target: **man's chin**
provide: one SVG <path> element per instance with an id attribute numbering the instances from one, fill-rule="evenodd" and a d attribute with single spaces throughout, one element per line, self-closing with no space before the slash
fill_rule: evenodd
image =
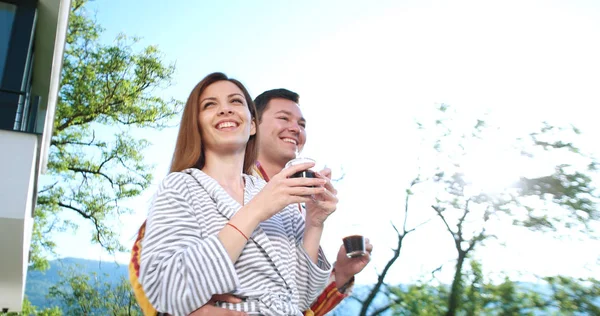
<path id="1" fill-rule="evenodd" d="M 296 158 L 295 153 L 293 154 L 287 154 L 279 156 L 281 157 L 280 161 L 285 165 L 287 162 L 291 161 L 291 160 Z"/>

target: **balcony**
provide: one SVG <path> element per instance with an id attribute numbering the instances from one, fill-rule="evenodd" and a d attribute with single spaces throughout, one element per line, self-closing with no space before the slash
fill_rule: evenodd
<path id="1" fill-rule="evenodd" d="M 54 118 L 54 112 L 57 101 L 69 13 L 71 4 L 71 0 L 0 0 L 0 42 L 0 173 L 2 177 L 0 184 L 0 311 L 17 312 L 21 311 L 29 259 L 29 253 L 33 222 L 33 212 L 36 202 L 38 176 L 45 171 Z"/>
<path id="2" fill-rule="evenodd" d="M 38 117 L 38 113 L 41 97 L 37 96 L 33 96 L 24 91 L 17 91 L 0 88 L 0 108 L 3 108 L 5 113 L 1 119 L 0 117 L 0 129 L 7 130 L 17 131 L 36 134 L 42 134 L 43 130 L 36 128 Z M 10 114 L 9 109 L 14 109 L 14 115 Z"/>

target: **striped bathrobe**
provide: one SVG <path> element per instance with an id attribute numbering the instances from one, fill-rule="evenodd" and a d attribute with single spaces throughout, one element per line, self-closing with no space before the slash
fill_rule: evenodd
<path id="1" fill-rule="evenodd" d="M 304 221 L 296 205 L 290 205 L 256 228 L 237 261 L 233 263 L 217 237 L 218 233 L 241 207 L 214 179 L 197 169 L 187 169 L 183 171 L 169 174 L 160 185 L 148 214 L 145 236 L 142 240 L 139 280 L 150 302 L 158 311 L 176 316 L 189 314 L 209 301 L 214 294 L 231 293 L 244 299 L 242 303 L 218 303 L 223 307 L 258 315 L 300 315 L 326 286 L 331 270 L 330 265 L 320 249 L 317 265 L 312 262 L 302 245 Z M 244 203 L 248 203 L 266 184 L 264 180 L 243 174 L 245 182 Z"/>

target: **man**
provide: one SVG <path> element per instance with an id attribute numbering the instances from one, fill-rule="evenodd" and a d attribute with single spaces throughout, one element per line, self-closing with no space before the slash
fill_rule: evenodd
<path id="1" fill-rule="evenodd" d="M 257 110 L 259 134 L 259 152 L 256 173 L 267 181 L 282 170 L 287 162 L 295 157 L 297 150 L 301 151 L 306 141 L 306 122 L 298 104 L 300 95 L 285 89 L 275 89 L 264 92 L 255 99 Z M 372 246 L 367 240 L 368 255 L 356 258 L 347 258 L 343 244 L 340 248 L 331 278 L 330 283 L 319 297 L 305 314 L 319 316 L 324 315 L 331 310 L 350 294 L 354 281 L 354 275 L 360 272 L 369 263 Z M 325 169 L 319 173 L 331 179 L 331 170 Z"/>
<path id="2" fill-rule="evenodd" d="M 254 173 L 267 181 L 273 176 L 281 171 L 287 162 L 295 157 L 297 151 L 301 151 L 306 141 L 306 122 L 298 105 L 299 95 L 286 89 L 275 89 L 264 92 L 255 99 L 257 110 L 259 137 L 258 135 L 259 150 L 258 161 Z M 324 315 L 337 306 L 342 300 L 350 295 L 354 282 L 354 275 L 363 270 L 370 260 L 370 253 L 373 247 L 367 240 L 367 247 L 368 255 L 356 258 L 347 258 L 343 245 L 340 247 L 329 284 L 305 314 L 307 316 L 311 315 L 320 316 Z M 242 313 L 221 309 L 207 304 L 193 313 L 192 316 L 209 315 L 245 315 Z M 231 302 L 239 302 L 237 298 L 226 296 L 213 297 L 214 300 L 223 300 Z M 325 169 L 319 173 L 331 179 L 331 170 Z M 333 190 L 333 194 L 338 193 Z"/>

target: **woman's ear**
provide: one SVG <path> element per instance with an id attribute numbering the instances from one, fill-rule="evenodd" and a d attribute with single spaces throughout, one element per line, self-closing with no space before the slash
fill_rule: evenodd
<path id="1" fill-rule="evenodd" d="M 251 127 L 250 134 L 252 136 L 256 134 L 256 119 L 253 118 L 251 123 Z"/>

